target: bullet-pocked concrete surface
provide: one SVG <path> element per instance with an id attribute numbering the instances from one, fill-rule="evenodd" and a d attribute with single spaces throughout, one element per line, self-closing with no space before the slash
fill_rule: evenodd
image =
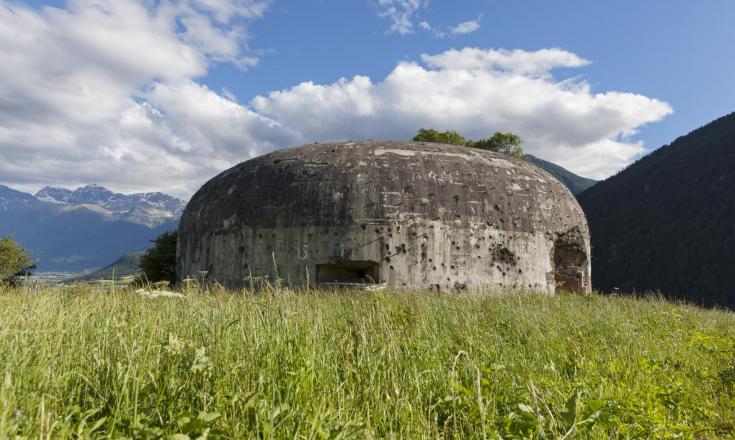
<path id="1" fill-rule="evenodd" d="M 281 150 L 243 162 L 210 180 L 190 200 L 179 227 L 178 266 L 179 279 L 204 277 L 235 289 L 264 279 L 298 286 L 337 283 L 383 283 L 392 288 L 428 288 L 448 290 L 480 287 L 498 289 L 530 289 L 553 293 L 560 283 L 573 290 L 590 291 L 590 235 L 582 209 L 566 187 L 546 172 L 525 161 L 497 153 L 448 145 L 412 142 L 368 141 L 315 144 Z"/>

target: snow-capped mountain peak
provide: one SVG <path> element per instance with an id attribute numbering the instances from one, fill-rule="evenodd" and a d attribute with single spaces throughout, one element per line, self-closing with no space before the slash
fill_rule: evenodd
<path id="1" fill-rule="evenodd" d="M 95 206 L 99 207 L 106 213 L 106 217 L 112 220 L 121 220 L 144 225 L 152 228 L 179 217 L 187 203 L 182 200 L 160 192 L 125 194 L 112 192 L 103 186 L 95 184 L 91 184 L 72 190 L 46 186 L 35 194 L 36 199 L 43 202 L 66 205 L 71 207 L 84 208 L 96 211 Z"/>
<path id="2" fill-rule="evenodd" d="M 47 186 L 44 187 L 35 194 L 35 196 L 38 200 L 51 203 L 56 203 L 67 204 L 72 193 L 72 191 L 63 188 L 59 188 Z"/>
<path id="3" fill-rule="evenodd" d="M 92 184 L 78 188 L 71 193 L 69 199 L 69 204 L 97 204 L 103 207 L 107 201 L 116 196 L 127 197 L 122 194 L 117 194 L 100 185 Z"/>

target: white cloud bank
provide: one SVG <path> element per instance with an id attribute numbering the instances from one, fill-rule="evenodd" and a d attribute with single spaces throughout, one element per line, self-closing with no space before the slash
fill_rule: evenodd
<path id="1" fill-rule="evenodd" d="M 425 65 L 402 61 L 382 82 L 374 83 L 364 75 L 323 85 L 306 82 L 291 88 L 255 98 L 251 104 L 259 114 L 265 115 L 298 135 L 296 142 L 308 142 L 314 140 L 379 138 L 410 139 L 420 127 L 456 130 L 472 138 L 488 137 L 495 130 L 517 132 L 524 138 L 526 151 L 552 161 L 584 176 L 604 178 L 629 164 L 644 151 L 643 143 L 628 139 L 643 125 L 660 120 L 672 112 L 669 104 L 637 94 L 612 92 L 594 94 L 586 82 L 574 79 L 558 81 L 551 76 L 551 69 L 580 67 L 588 62 L 572 53 L 558 49 L 546 49 L 533 52 L 466 48 L 460 51 L 452 50 L 436 55 L 421 55 Z"/>
<path id="2" fill-rule="evenodd" d="M 631 138 L 640 127 L 671 114 L 669 104 L 637 94 L 614 92 L 596 93 L 581 79 L 555 79 L 552 74 L 554 68 L 576 68 L 588 62 L 575 54 L 557 48 L 531 52 L 469 48 L 422 56 L 420 62 L 401 62 L 380 82 L 361 75 L 327 84 L 305 83 L 259 96 L 248 103 L 239 103 L 228 92 L 218 93 L 197 82 L 214 62 L 240 63 L 247 55 L 245 21 L 262 16 L 264 2 L 207 0 L 143 3 L 97 0 L 75 1 L 65 10 L 48 8 L 40 11 L 0 2 L 0 140 L 0 183 L 29 190 L 47 184 L 67 186 L 96 182 L 121 191 L 162 190 L 186 197 L 215 174 L 236 163 L 277 148 L 309 142 L 348 139 L 410 139 L 420 127 L 457 130 L 472 138 L 486 137 L 497 129 L 518 132 L 525 140 L 525 150 L 585 176 L 602 179 L 630 163 L 645 150 L 642 143 Z M 185 16 L 200 24 L 188 28 Z"/>

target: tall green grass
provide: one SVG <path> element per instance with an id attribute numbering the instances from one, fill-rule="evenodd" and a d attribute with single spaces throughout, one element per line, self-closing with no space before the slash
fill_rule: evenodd
<path id="1" fill-rule="evenodd" d="M 619 297 L 516 294 L 495 296 L 474 294 L 305 292 L 233 293 L 212 289 L 202 293 L 187 293 L 184 298 L 145 298 L 130 292 L 102 293 L 87 287 L 73 287 L 28 293 L 21 290 L 0 290 L 0 438 L 94 438 L 197 438 L 557 438 L 729 438 L 735 428 L 735 315 L 729 312 L 706 310 L 657 298 L 637 299 Z"/>

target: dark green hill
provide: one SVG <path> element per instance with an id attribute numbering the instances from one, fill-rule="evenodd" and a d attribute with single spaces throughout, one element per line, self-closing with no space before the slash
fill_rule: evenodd
<path id="1" fill-rule="evenodd" d="M 733 307 L 735 303 L 735 112 L 696 130 L 655 151 L 614 176 L 579 194 L 578 199 L 587 216 L 592 236 L 593 287 L 609 292 L 617 287 L 624 291 L 658 290 L 667 296 L 689 299 L 706 305 L 718 304 Z"/>
<path id="2" fill-rule="evenodd" d="M 580 193 L 595 184 L 597 181 L 577 175 L 556 164 L 544 160 L 529 154 L 526 155 L 526 160 L 550 173 L 568 187 L 572 194 L 576 195 Z"/>
<path id="3" fill-rule="evenodd" d="M 135 252 L 133 253 L 125 254 L 114 262 L 103 268 L 75 279 L 86 281 L 105 279 L 112 279 L 114 271 L 114 277 L 118 278 L 126 276 L 139 274 L 141 271 L 139 267 L 140 259 L 144 252 Z"/>

